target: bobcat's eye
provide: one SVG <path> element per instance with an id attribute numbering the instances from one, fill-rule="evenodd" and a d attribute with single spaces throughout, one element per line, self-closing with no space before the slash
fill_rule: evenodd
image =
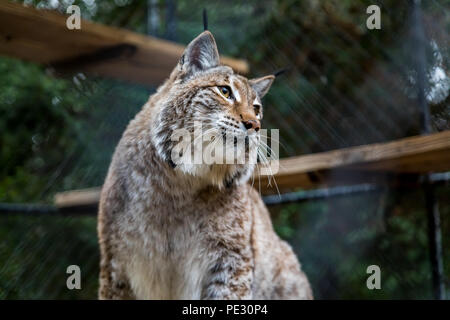
<path id="1" fill-rule="evenodd" d="M 231 91 L 230 87 L 226 86 L 218 86 L 218 88 L 220 92 L 224 97 L 228 99 L 232 97 Z"/>

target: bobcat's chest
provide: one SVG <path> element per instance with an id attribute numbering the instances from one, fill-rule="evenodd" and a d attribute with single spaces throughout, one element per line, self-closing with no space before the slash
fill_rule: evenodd
<path id="1" fill-rule="evenodd" d="M 174 230 L 170 233 L 166 233 L 166 237 L 154 238 L 154 242 L 142 247 L 138 247 L 133 250 L 129 260 L 127 272 L 132 288 L 137 299 L 200 299 L 202 294 L 202 290 L 205 279 L 211 264 L 206 254 L 206 251 L 198 234 L 191 234 L 178 230 Z"/>

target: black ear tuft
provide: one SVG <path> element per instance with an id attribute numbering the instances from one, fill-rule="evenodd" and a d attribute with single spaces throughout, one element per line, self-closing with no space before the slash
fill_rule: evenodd
<path id="1" fill-rule="evenodd" d="M 183 61 L 180 59 L 180 63 L 182 70 L 189 74 L 204 70 L 218 66 L 220 62 L 219 55 L 214 37 L 209 31 L 204 31 L 191 42 L 187 47 L 183 55 L 184 57 Z"/>

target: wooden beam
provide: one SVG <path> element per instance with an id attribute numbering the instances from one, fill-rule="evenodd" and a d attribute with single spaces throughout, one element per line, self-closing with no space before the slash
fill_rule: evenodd
<path id="1" fill-rule="evenodd" d="M 282 192 L 298 188 L 306 189 L 363 183 L 418 184 L 418 174 L 429 172 L 437 172 L 450 171 L 450 130 L 425 136 L 414 136 L 390 142 L 359 146 L 326 152 L 283 159 L 280 160 L 279 170 L 275 177 L 279 190 Z M 97 205 L 100 192 L 98 188 L 59 193 L 55 197 L 55 205 L 61 208 L 75 206 Z M 265 194 L 277 193 L 274 181 L 268 186 L 268 177 L 264 176 L 260 177 L 254 176 L 254 187 Z"/>
<path id="2" fill-rule="evenodd" d="M 51 66 L 64 66 L 64 70 L 80 71 L 142 84 L 152 86 L 158 85 L 167 78 L 181 56 L 184 49 L 182 45 L 120 29 L 82 20 L 80 30 L 69 30 L 66 26 L 67 17 L 54 11 L 42 10 L 6 1 L 0 1 L 0 54 Z M 222 63 L 231 66 L 237 73 L 248 73 L 248 65 L 245 60 L 240 60 L 222 57 Z M 117 54 L 104 59 L 97 59 L 105 49 L 127 47 L 135 49 L 125 54 Z M 94 57 L 94 63 L 82 63 L 83 59 L 88 61 Z"/>

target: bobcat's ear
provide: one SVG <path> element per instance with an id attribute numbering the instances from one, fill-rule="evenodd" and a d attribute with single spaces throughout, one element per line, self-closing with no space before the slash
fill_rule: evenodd
<path id="1" fill-rule="evenodd" d="M 204 70 L 214 67 L 218 66 L 220 61 L 217 46 L 214 38 L 212 34 L 208 31 L 204 31 L 198 36 L 189 44 L 185 50 L 183 55 L 180 60 L 180 66 L 181 70 L 187 73 L 193 73 Z"/>
<path id="2" fill-rule="evenodd" d="M 249 81 L 252 88 L 256 91 L 260 98 L 261 98 L 267 93 L 271 86 L 276 76 L 272 75 L 267 75 L 269 76 L 259 77 L 261 78 L 252 79 Z"/>

